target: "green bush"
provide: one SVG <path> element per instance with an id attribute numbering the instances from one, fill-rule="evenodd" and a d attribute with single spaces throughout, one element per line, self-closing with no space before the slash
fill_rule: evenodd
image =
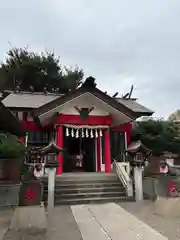
<path id="1" fill-rule="evenodd" d="M 0 134 L 0 158 L 8 158 L 6 159 L 15 158 L 20 158 L 24 156 L 26 149 L 23 143 L 22 143 L 14 136 L 8 133 L 4 134 Z"/>

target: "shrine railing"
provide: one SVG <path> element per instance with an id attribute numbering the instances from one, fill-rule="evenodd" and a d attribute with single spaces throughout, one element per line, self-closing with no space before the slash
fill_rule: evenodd
<path id="1" fill-rule="evenodd" d="M 130 178 L 129 173 L 130 175 L 130 170 L 129 163 L 123 162 L 116 162 L 115 158 L 114 160 L 113 158 L 113 168 L 117 176 L 122 183 L 126 191 L 126 194 L 128 197 L 132 197 L 133 195 L 133 189 L 132 180 Z"/>

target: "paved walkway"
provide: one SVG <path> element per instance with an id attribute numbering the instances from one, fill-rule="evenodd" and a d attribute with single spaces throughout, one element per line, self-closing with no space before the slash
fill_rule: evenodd
<path id="1" fill-rule="evenodd" d="M 10 209 L 8 209 L 0 207 L 0 240 L 2 240 L 2 239 L 8 228 L 10 223 L 10 219 L 11 219 L 13 213 L 13 209 L 8 208 Z"/>
<path id="2" fill-rule="evenodd" d="M 48 228 L 46 234 L 39 235 L 35 234 L 34 235 L 24 234 L 17 232 L 13 232 L 9 231 L 4 235 L 3 240 L 20 240 L 24 239 L 29 240 L 85 240 L 91 240 L 95 239 L 102 240 L 117 240 L 125 238 L 129 240 L 169 240 L 146 224 L 144 223 L 117 204 L 113 203 L 108 204 L 92 205 L 68 206 L 64 206 L 56 207 L 52 213 L 47 219 L 48 223 Z M 0 215 L 0 233 L 4 234 L 4 230 L 7 230 L 9 221 L 13 211 L 7 212 L 2 211 Z M 3 216 L 7 216 L 5 221 Z M 168 239 L 172 239 L 171 237 Z"/>
<path id="3" fill-rule="evenodd" d="M 144 201 L 140 203 L 132 202 L 122 202 L 118 204 L 125 209 L 127 211 L 132 214 L 145 223 L 171 240 L 179 240 L 180 238 L 180 215 L 179 213 L 179 217 L 174 217 L 169 214 L 167 218 L 157 213 L 154 208 L 154 202 L 148 200 L 144 200 Z"/>
<path id="4" fill-rule="evenodd" d="M 121 207 L 114 203 L 108 203 L 110 204 L 96 205 L 89 205 L 71 206 L 73 214 L 82 234 L 83 240 L 90 240 L 94 239 L 103 240 L 117 240 L 125 238 L 129 240 L 157 240 L 155 239 L 162 240 L 168 240 L 168 239 L 129 213 Z"/>

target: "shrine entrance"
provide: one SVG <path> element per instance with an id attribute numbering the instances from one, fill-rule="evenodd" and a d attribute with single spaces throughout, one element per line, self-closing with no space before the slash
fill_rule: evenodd
<path id="1" fill-rule="evenodd" d="M 67 153 L 64 160 L 64 172 L 95 172 L 96 170 L 95 148 L 95 139 L 93 138 L 83 138 L 80 136 L 79 138 L 67 137 L 65 137 L 65 148 Z"/>
<path id="2" fill-rule="evenodd" d="M 102 136 L 102 130 L 99 130 L 94 127 L 93 129 L 87 126 L 84 129 L 84 126 L 74 126 L 70 125 L 72 126 L 64 127 L 64 148 L 66 152 L 64 156 L 63 167 L 63 171 L 66 172 L 96 172 L 97 170 L 97 155 L 96 153 L 97 139 L 101 134 Z"/>

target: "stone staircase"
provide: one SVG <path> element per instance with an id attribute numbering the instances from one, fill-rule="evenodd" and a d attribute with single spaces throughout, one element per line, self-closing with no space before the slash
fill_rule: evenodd
<path id="1" fill-rule="evenodd" d="M 95 203 L 99 203 L 119 201 L 124 201 L 128 199 L 125 194 L 125 190 L 121 183 L 114 173 L 107 174 L 105 173 L 72 173 L 70 174 L 64 174 L 61 176 L 56 177 L 55 190 L 55 205 L 65 205 L 80 204 Z M 44 194 L 43 199 L 46 204 L 47 202 L 47 178 L 44 178 Z"/>

